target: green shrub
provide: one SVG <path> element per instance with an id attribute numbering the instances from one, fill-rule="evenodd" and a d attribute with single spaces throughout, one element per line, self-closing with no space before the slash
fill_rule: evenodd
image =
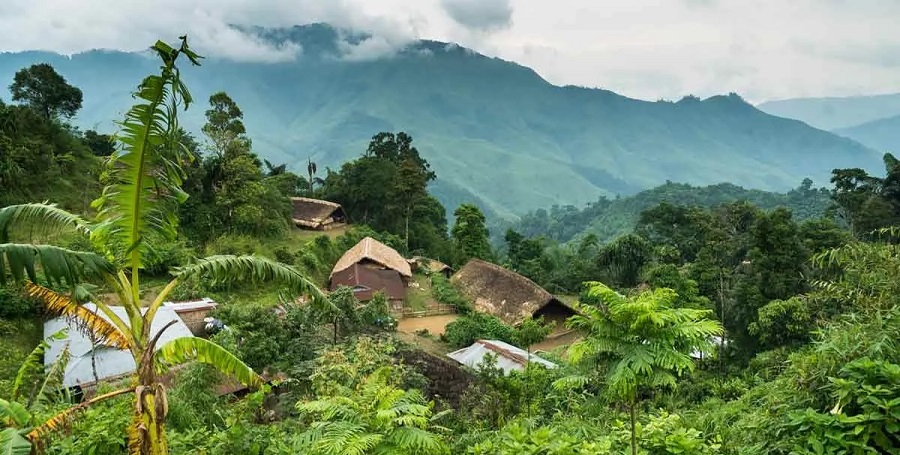
<path id="1" fill-rule="evenodd" d="M 39 302 L 29 298 L 17 287 L 13 285 L 0 287 L 0 318 L 5 319 L 14 319 L 35 316 L 40 306 Z"/>
<path id="2" fill-rule="evenodd" d="M 431 277 L 431 281 L 433 297 L 441 303 L 454 306 L 461 314 L 469 314 L 473 309 L 471 301 L 461 295 L 455 287 L 451 284 L 447 278 L 440 274 L 436 274 Z"/>
<path id="3" fill-rule="evenodd" d="M 512 327 L 504 323 L 499 319 L 493 316 L 482 313 L 473 313 L 463 316 L 447 325 L 442 339 L 455 348 L 461 348 L 470 345 L 480 339 L 490 339 L 513 343 L 516 336 L 516 330 Z"/>
<path id="4" fill-rule="evenodd" d="M 150 256 L 145 265 L 145 272 L 150 275 L 155 276 L 167 276 L 171 269 L 188 263 L 197 256 L 196 252 L 191 248 L 187 244 L 184 240 L 173 242 L 168 242 L 162 241 L 153 243 L 153 247 L 150 251 Z"/>
<path id="5" fill-rule="evenodd" d="M 254 254 L 264 254 L 264 249 L 262 244 L 257 238 L 247 235 L 231 234 L 227 234 L 214 239 L 206 245 L 206 251 L 207 255 L 231 255 Z"/>

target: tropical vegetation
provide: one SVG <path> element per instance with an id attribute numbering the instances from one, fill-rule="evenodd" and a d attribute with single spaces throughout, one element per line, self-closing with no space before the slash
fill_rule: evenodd
<path id="1" fill-rule="evenodd" d="M 728 455 L 889 454 L 900 448 L 900 343 L 900 274 L 898 161 L 885 153 L 883 176 L 854 168 L 834 170 L 829 188 L 813 188 L 810 180 L 782 195 L 728 186 L 699 187 L 670 183 L 629 198 L 601 199 L 585 208 L 557 207 L 525 214 L 515 223 L 500 223 L 474 198 L 445 208 L 431 191 L 444 169 L 418 150 L 435 146 L 428 136 L 374 129 L 357 156 L 332 170 L 307 159 L 305 176 L 257 156 L 250 117 L 227 92 L 213 92 L 199 138 L 181 126 L 180 116 L 194 104 L 181 70 L 203 62 L 183 38 L 174 46 L 159 41 L 151 48 L 160 67 L 142 81 L 116 134 L 80 131 L 69 123 L 85 96 L 51 65 L 24 68 L 13 81 L 12 104 L 0 104 L 0 443 L 0 453 L 95 454 L 521 454 L 723 454 Z M 539 316 L 510 327 L 440 273 L 415 272 L 407 289 L 430 306 L 446 306 L 456 312 L 440 334 L 397 329 L 398 313 L 382 294 L 361 303 L 349 287 L 323 292 L 338 257 L 366 236 L 375 238 L 406 257 L 427 256 L 457 268 L 473 258 L 495 262 L 530 279 L 556 295 L 577 313 L 556 326 Z M 67 388 L 62 382 L 72 355 L 65 349 L 51 359 L 50 351 L 71 334 L 40 334 L 43 320 L 61 316 L 90 336 L 94 348 L 128 351 L 136 370 L 123 380 Z M 165 301 L 210 297 L 219 302 L 208 337 L 186 337 L 163 343 L 153 321 Z M 325 198 L 343 205 L 352 223 L 335 231 L 311 232 L 292 227 L 290 196 Z M 523 348 L 524 367 L 508 371 L 490 354 L 475 369 L 457 365 L 444 355 L 481 339 L 499 339 Z M 536 356 L 553 363 L 552 369 L 530 361 Z"/>

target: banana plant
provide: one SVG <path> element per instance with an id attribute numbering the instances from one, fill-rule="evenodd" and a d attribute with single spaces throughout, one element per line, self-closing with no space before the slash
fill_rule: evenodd
<path id="1" fill-rule="evenodd" d="M 165 432 L 168 396 L 160 378 L 171 367 L 190 361 L 204 362 L 250 387 L 262 385 L 260 377 L 230 352 L 210 341 L 198 338 L 181 338 L 159 346 L 160 336 L 170 325 L 153 334 L 150 324 L 168 296 L 185 280 L 201 279 L 214 285 L 239 281 L 276 284 L 295 294 L 308 293 L 317 302 L 324 300 L 322 292 L 297 269 L 262 257 L 221 255 L 200 259 L 172 271 L 173 278 L 150 304 L 142 306 L 140 299 L 141 270 L 151 259 L 154 243 L 171 241 L 176 237 L 177 219 L 175 208 L 188 197 L 180 187 L 185 176 L 182 166 L 191 157 L 177 139 L 178 111 L 189 106 L 192 100 L 175 61 L 183 56 L 196 66 L 202 58 L 191 50 L 183 35 L 177 48 L 159 41 L 150 48 L 161 60 L 160 73 L 145 77 L 134 94 L 137 103 L 127 112 L 117 135 L 118 148 L 108 159 L 101 177 L 104 188 L 99 198 L 92 202 L 97 214 L 89 220 L 46 202 L 0 207 L 0 285 L 11 278 L 22 285 L 27 294 L 42 301 L 48 312 L 77 320 L 100 344 L 130 351 L 137 368 L 129 388 L 92 399 L 91 403 L 126 393 L 133 394 L 134 416 L 127 430 L 129 454 L 168 454 Z M 82 236 L 90 241 L 94 252 L 77 251 L 49 244 L 13 243 L 24 232 L 39 232 L 43 238 L 59 238 L 64 235 Z M 82 305 L 74 290 L 84 283 L 94 284 L 115 295 L 118 305 L 124 307 L 125 318 L 116 314 L 108 303 L 95 300 L 96 312 Z M 31 443 L 47 438 L 62 422 L 53 418 L 26 434 Z M 58 292 L 53 289 L 69 289 L 73 292 Z"/>

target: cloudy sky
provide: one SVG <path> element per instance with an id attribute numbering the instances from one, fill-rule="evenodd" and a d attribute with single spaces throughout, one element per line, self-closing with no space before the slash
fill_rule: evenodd
<path id="1" fill-rule="evenodd" d="M 200 53 L 236 59 L 269 61 L 295 58 L 298 48 L 273 48 L 232 31 L 226 24 L 281 26 L 321 21 L 371 32 L 376 36 L 359 55 L 380 55 L 419 37 L 453 41 L 487 54 L 529 65 L 552 83 L 606 88 L 629 96 L 647 99 L 677 99 L 686 94 L 707 95 L 735 91 L 756 102 L 787 97 L 835 96 L 900 92 L 900 30 L 895 23 L 900 14 L 900 0 L 359 0 L 0 0 L 0 50 L 46 49 L 69 54 L 91 48 L 142 49 L 157 38 L 188 33 Z"/>

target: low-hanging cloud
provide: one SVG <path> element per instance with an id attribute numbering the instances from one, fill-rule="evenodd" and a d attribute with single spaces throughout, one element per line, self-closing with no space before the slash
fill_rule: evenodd
<path id="1" fill-rule="evenodd" d="M 512 24 L 512 18 L 513 10 L 509 0 L 441 0 L 441 5 L 450 17 L 459 24 L 471 30 L 482 32 L 489 32 L 509 28 Z"/>
<path id="2" fill-rule="evenodd" d="M 535 0 L 371 0 L 125 0 L 0 0 L 0 51 L 47 50 L 69 54 L 91 49 L 144 50 L 157 39 L 172 41 L 186 32 L 195 50 L 208 57 L 265 62 L 291 60 L 304 52 L 296 43 L 273 43 L 226 25 L 281 27 L 320 22 L 371 36 L 367 41 L 350 40 L 339 45 L 345 60 L 361 60 L 388 57 L 420 37 L 458 43 L 479 52 L 517 62 L 532 68 L 552 83 L 600 87 L 643 99 L 678 99 L 689 93 L 704 96 L 735 91 L 752 101 L 801 96 L 835 96 L 900 92 L 897 72 L 900 67 L 900 33 L 894 23 L 900 12 L 900 2 L 877 0 L 759 0 L 752 2 L 717 0 L 682 0 L 663 2 L 656 0 L 555 0 L 551 2 Z"/>

